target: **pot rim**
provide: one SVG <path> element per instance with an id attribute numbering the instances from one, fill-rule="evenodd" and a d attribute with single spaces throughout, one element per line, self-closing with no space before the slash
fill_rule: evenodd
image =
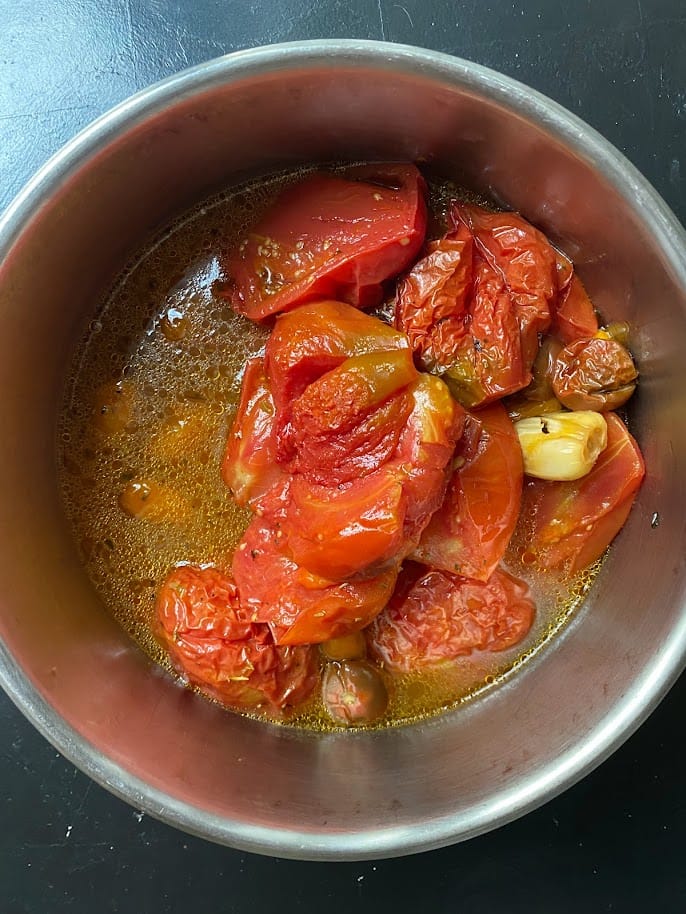
<path id="1" fill-rule="evenodd" d="M 616 191 L 642 213 L 643 220 L 657 240 L 668 265 L 682 287 L 686 289 L 686 231 L 652 185 L 609 141 L 571 112 L 530 87 L 479 64 L 431 50 L 379 41 L 339 39 L 289 42 L 234 52 L 179 72 L 127 98 L 83 129 L 37 171 L 0 217 L 0 260 L 4 259 L 18 238 L 60 187 L 111 142 L 169 106 L 216 85 L 298 67 L 353 66 L 359 64 L 424 77 L 459 86 L 507 108 L 546 131 L 599 172 Z M 686 616 L 650 667 L 642 670 L 631 689 L 594 730 L 588 733 L 570 750 L 519 786 L 499 791 L 468 822 L 462 813 L 447 815 L 420 827 L 382 827 L 343 834 L 325 834 L 263 827 L 225 819 L 175 799 L 134 776 L 84 738 L 51 707 L 0 640 L 0 683 L 15 705 L 57 750 L 96 782 L 139 810 L 192 834 L 247 851 L 288 858 L 316 860 L 359 860 L 403 855 L 445 846 L 501 826 L 545 803 L 590 772 L 624 742 L 656 707 L 686 665 Z"/>

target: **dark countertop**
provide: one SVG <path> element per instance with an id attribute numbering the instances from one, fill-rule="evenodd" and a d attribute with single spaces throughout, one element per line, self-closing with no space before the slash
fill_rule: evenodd
<path id="1" fill-rule="evenodd" d="M 599 769 L 565 794 L 509 826 L 461 845 L 405 859 L 347 864 L 306 864 L 251 856 L 189 837 L 128 807 L 83 776 L 42 738 L 4 696 L 0 697 L 0 914 L 52 914 L 56 912 L 181 912 L 191 908 L 226 912 L 311 911 L 553 912 L 682 912 L 686 907 L 686 779 L 683 775 L 686 681 L 682 678 L 645 725 Z M 597 128 L 641 169 L 683 222 L 686 218 L 686 176 L 682 178 L 680 159 L 686 147 L 686 10 L 682 0 L 515 0 L 199 0 L 0 0 L 0 211 L 44 160 L 92 119 L 134 91 L 187 66 L 236 49 L 285 40 L 328 37 L 383 38 L 454 53 L 502 71 L 551 96 Z"/>

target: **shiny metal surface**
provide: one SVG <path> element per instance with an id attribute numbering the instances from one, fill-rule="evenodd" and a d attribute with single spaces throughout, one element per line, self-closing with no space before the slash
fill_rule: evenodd
<path id="1" fill-rule="evenodd" d="M 653 708 L 683 667 L 686 650 L 685 426 L 686 234 L 659 197 L 627 161 L 591 129 L 547 99 L 489 70 L 433 52 L 369 42 L 330 41 L 276 46 L 232 55 L 180 74 L 122 104 L 76 138 L 36 176 L 0 222 L 0 383 L 0 538 L 0 680 L 21 709 L 61 751 L 103 785 L 141 809 L 197 834 L 249 850 L 310 859 L 356 859 L 407 853 L 468 838 L 519 816 L 580 778 L 619 745 Z M 366 157 L 420 159 L 497 197 L 535 221 L 575 259 L 594 299 L 607 318 L 626 317 L 636 325 L 634 344 L 643 380 L 632 421 L 645 453 L 649 474 L 636 506 L 584 608 L 565 632 L 515 677 L 465 708 L 420 725 L 379 733 L 306 734 L 259 724 L 229 714 L 179 689 L 131 644 L 99 604 L 76 559 L 57 498 L 54 462 L 54 416 L 76 335 L 112 278 L 149 233 L 194 202 L 238 178 L 296 162 Z"/>

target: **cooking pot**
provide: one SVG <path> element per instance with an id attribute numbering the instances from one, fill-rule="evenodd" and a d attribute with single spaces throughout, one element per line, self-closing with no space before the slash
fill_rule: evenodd
<path id="1" fill-rule="evenodd" d="M 641 175 L 602 137 L 556 104 L 517 82 L 469 62 L 423 50 L 375 42 L 317 41 L 261 48 L 230 55 L 183 72 L 131 98 L 87 128 L 45 166 L 11 205 L 0 224 L 0 681 L 21 710 L 60 751 L 102 785 L 140 809 L 200 836 L 252 851 L 306 859 L 358 859 L 410 853 L 469 838 L 521 815 L 572 784 L 610 754 L 649 714 L 683 668 L 686 642 L 686 498 L 686 235 L 668 208 Z M 417 161 L 523 213 L 571 257 L 604 319 L 629 319 L 641 381 L 629 420 L 646 456 L 647 478 L 625 528 L 615 542 L 585 603 L 562 632 L 507 680 L 453 711 L 411 726 L 373 732 L 312 733 L 235 716 L 183 689 L 145 656 L 108 615 L 80 566 L 60 502 L 56 470 L 55 422 L 76 342 L 114 278 L 146 238 L 197 202 L 241 179 L 298 164 L 363 159 Z"/>

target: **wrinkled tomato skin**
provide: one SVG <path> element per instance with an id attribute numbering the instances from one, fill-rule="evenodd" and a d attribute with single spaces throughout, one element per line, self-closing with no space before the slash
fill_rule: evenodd
<path id="1" fill-rule="evenodd" d="M 394 596 L 387 607 L 366 630 L 369 654 L 390 671 L 404 673 L 436 666 L 476 651 L 499 651 L 508 649 L 521 641 L 530 629 L 535 615 L 535 607 L 526 584 L 501 569 L 495 570 L 488 582 L 481 582 L 448 574 L 442 571 L 418 568 L 409 564 L 401 573 Z M 406 574 L 409 578 L 409 584 L 402 580 Z"/>
<path id="2" fill-rule="evenodd" d="M 450 362 L 449 356 L 467 334 L 467 311 L 473 276 L 473 244 L 471 234 L 465 225 L 460 225 L 457 231 L 429 244 L 425 254 L 398 284 L 395 306 L 395 325 L 406 333 L 422 367 L 430 371 L 444 369 Z"/>
<path id="3" fill-rule="evenodd" d="M 494 404 L 468 417 L 466 430 L 456 450 L 456 460 L 462 464 L 454 470 L 444 502 L 431 519 L 411 557 L 431 567 L 486 582 L 502 560 L 517 523 L 521 501 L 523 474 L 522 453 L 514 426 L 502 405 Z"/>
<path id="4" fill-rule="evenodd" d="M 323 485 L 346 483 L 375 471 L 388 460 L 396 448 L 402 431 L 412 408 L 412 397 L 405 389 L 418 378 L 409 350 L 392 350 L 385 352 L 374 352 L 351 358 L 309 385 L 292 405 L 287 431 L 288 445 L 282 449 L 292 451 L 291 469 L 302 474 L 311 482 Z"/>
<path id="5" fill-rule="evenodd" d="M 351 357 L 377 352 L 409 349 L 408 337 L 377 318 L 365 314 L 342 302 L 327 300 L 303 306 L 278 318 L 266 345 L 265 354 L 266 369 L 278 413 L 285 413 L 292 402 L 303 394 L 307 387 L 327 372 L 336 368 Z"/>
<path id="6" fill-rule="evenodd" d="M 191 683 L 224 704 L 235 709 L 253 711 L 259 709 L 267 710 L 272 716 L 281 716 L 308 698 L 319 680 L 318 665 L 315 649 L 307 647 L 280 647 L 275 644 L 267 626 L 250 623 L 241 612 L 236 586 L 230 578 L 212 567 L 179 566 L 170 573 L 159 592 L 156 603 L 157 631 L 175 666 Z"/>
<path id="7" fill-rule="evenodd" d="M 575 272 L 572 262 L 561 252 L 556 251 L 556 261 L 558 285 L 558 293 L 553 312 L 550 332 L 566 345 L 580 339 L 589 339 L 599 330 L 596 312 L 579 278 Z"/>
<path id="8" fill-rule="evenodd" d="M 416 380 L 418 376 L 408 349 L 384 352 L 373 352 L 347 359 L 343 364 L 309 385 L 293 406 L 291 423 L 302 430 L 304 436 L 313 437 L 326 432 L 342 434 L 348 431 L 366 415 L 390 397 Z"/>
<path id="9" fill-rule="evenodd" d="M 510 295 L 500 274 L 487 260 L 477 254 L 474 259 L 474 275 L 473 294 L 469 309 L 469 333 L 457 346 L 450 365 L 445 370 L 444 379 L 459 402 L 468 409 L 483 406 L 526 387 L 531 379 L 524 364 L 519 326 Z"/>
<path id="10" fill-rule="evenodd" d="M 549 482 L 531 479 L 524 486 L 522 517 L 531 518 L 533 525 L 524 556 L 525 561 L 542 569 L 559 568 L 572 575 L 591 564 L 603 554 L 625 522 L 645 474 L 644 462 L 637 444 L 620 418 L 613 413 L 607 413 L 607 445 L 589 474 L 574 482 Z"/>
<path id="11" fill-rule="evenodd" d="M 262 320 L 276 313 L 294 308 L 317 298 L 336 298 L 362 308 L 373 307 L 380 302 L 383 294 L 382 283 L 404 271 L 414 260 L 424 241 L 427 221 L 424 181 L 415 165 L 390 165 L 353 168 L 342 174 L 315 173 L 284 189 L 269 210 L 224 263 L 228 297 L 236 311 L 254 320 Z"/>
<path id="12" fill-rule="evenodd" d="M 337 583 L 312 573 L 293 562 L 282 551 L 279 522 L 263 516 L 252 521 L 233 555 L 233 572 L 241 597 L 241 610 L 252 620 L 268 624 L 276 643 L 281 645 L 317 644 L 364 628 L 383 608 L 391 595 L 397 575 L 397 566 L 392 566 L 372 578 L 356 577 Z"/>
<path id="13" fill-rule="evenodd" d="M 476 206 L 454 202 L 450 214 L 453 231 L 428 247 L 425 255 L 399 284 L 395 312 L 396 325 L 406 332 L 423 368 L 444 377 L 455 397 L 468 409 L 483 406 L 526 388 L 531 379 L 531 369 L 539 347 L 539 337 L 548 330 L 557 289 L 555 252 L 544 235 L 515 213 L 493 213 Z"/>
<path id="14" fill-rule="evenodd" d="M 300 566 L 331 580 L 342 580 L 358 573 L 375 574 L 389 562 L 399 563 L 415 546 L 431 515 L 442 502 L 448 478 L 447 467 L 463 427 L 465 412 L 451 397 L 445 384 L 435 376 L 421 375 L 411 390 L 412 408 L 395 451 L 387 461 L 372 473 L 334 486 L 314 484 L 304 476 L 296 474 L 291 483 L 287 507 L 280 528 L 283 551 Z"/>
<path id="15" fill-rule="evenodd" d="M 222 478 L 231 491 L 237 503 L 244 507 L 258 501 L 280 480 L 283 474 L 277 463 L 278 445 L 276 431 L 274 401 L 265 375 L 263 358 L 255 358 L 247 361 L 241 389 L 241 395 L 236 415 L 229 434 L 221 469 Z"/>
<path id="16" fill-rule="evenodd" d="M 638 373 L 627 349 L 619 343 L 611 339 L 592 338 L 585 340 L 578 340 L 564 347 L 558 354 L 552 366 L 552 386 L 556 397 L 567 409 L 580 410 L 610 411 L 620 408 L 633 394 Z"/>
<path id="17" fill-rule="evenodd" d="M 525 373 L 529 373 L 537 352 L 539 336 L 547 331 L 551 322 L 551 308 L 557 292 L 556 252 L 542 233 L 515 212 L 490 212 L 478 206 L 465 204 L 454 204 L 450 215 L 455 224 L 466 223 L 473 234 L 475 247 L 486 261 L 499 273 L 510 296 L 519 327 L 522 360 Z"/>
<path id="18" fill-rule="evenodd" d="M 314 485 L 343 485 L 363 478 L 383 467 L 394 455 L 413 408 L 413 401 L 410 392 L 402 392 L 384 403 L 360 420 L 358 424 L 341 436 L 324 429 L 318 436 L 309 437 L 292 425 L 283 434 L 288 437 L 288 453 L 294 453 L 288 465 Z"/>
<path id="19" fill-rule="evenodd" d="M 422 369 L 443 377 L 457 400 L 468 408 L 486 404 L 525 387 L 530 379 L 522 359 L 522 344 L 519 325 L 511 297 L 500 271 L 475 248 L 471 231 L 465 221 L 455 220 L 455 230 L 439 241 L 430 244 L 426 256 L 419 260 L 398 286 L 395 307 L 395 324 L 407 333 Z"/>

